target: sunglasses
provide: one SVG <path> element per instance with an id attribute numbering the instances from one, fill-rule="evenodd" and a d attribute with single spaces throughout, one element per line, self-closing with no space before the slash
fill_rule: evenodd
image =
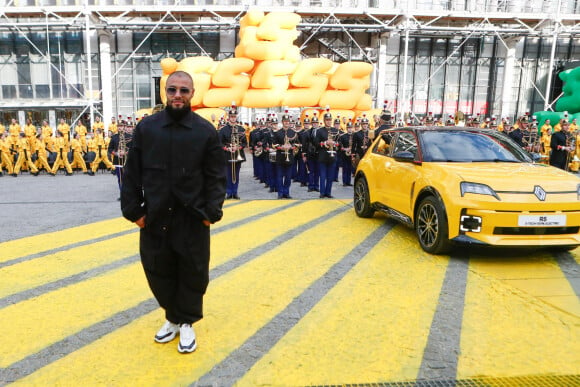
<path id="1" fill-rule="evenodd" d="M 183 88 L 169 87 L 167 88 L 166 89 L 166 94 L 170 96 L 172 96 L 174 95 L 179 91 L 181 95 L 188 94 L 192 91 L 188 88 Z"/>

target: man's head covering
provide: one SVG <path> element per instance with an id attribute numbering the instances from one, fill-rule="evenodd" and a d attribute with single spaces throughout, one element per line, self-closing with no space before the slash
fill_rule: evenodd
<path id="1" fill-rule="evenodd" d="M 285 110 L 285 113 L 282 115 L 281 120 L 282 121 L 290 121 L 290 117 L 288 113 L 288 110 Z"/>
<path id="2" fill-rule="evenodd" d="M 237 107 L 235 103 L 235 102 L 232 101 L 232 104 L 229 109 L 228 114 L 231 115 L 237 115 L 238 113 Z"/>
<path id="3" fill-rule="evenodd" d="M 330 113 L 330 109 L 331 108 L 327 107 L 323 117 L 325 119 L 323 120 L 332 119 L 332 114 Z"/>

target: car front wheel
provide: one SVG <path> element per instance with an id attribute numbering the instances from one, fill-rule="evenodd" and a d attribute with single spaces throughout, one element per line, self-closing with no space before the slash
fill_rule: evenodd
<path id="1" fill-rule="evenodd" d="M 415 225 L 416 233 L 420 244 L 424 251 L 433 254 L 443 254 L 449 251 L 451 245 L 448 239 L 448 226 L 445 211 L 442 205 L 438 199 L 432 196 L 428 196 L 421 201 L 417 210 Z"/>
<path id="2" fill-rule="evenodd" d="M 365 178 L 363 177 L 356 180 L 354 188 L 354 205 L 355 213 L 360 217 L 365 218 L 369 218 L 373 216 L 375 212 L 370 203 L 370 197 L 369 192 L 368 185 Z"/>

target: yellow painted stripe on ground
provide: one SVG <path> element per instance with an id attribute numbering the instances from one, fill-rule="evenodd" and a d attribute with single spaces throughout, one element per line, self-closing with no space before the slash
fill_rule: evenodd
<path id="1" fill-rule="evenodd" d="M 466 296 L 458 371 L 458 378 L 466 378 L 474 376 L 492 376 L 497 377 L 523 375 L 556 374 L 576 375 L 580 373 L 580 353 L 579 318 L 537 298 L 531 293 L 541 293 L 542 280 L 557 280 L 561 282 L 560 288 L 568 288 L 567 295 L 575 295 L 556 263 L 546 254 L 529 257 L 507 257 L 500 261 L 489 257 L 471 260 Z M 535 279 L 529 284 L 525 284 L 526 278 Z"/>
<path id="2" fill-rule="evenodd" d="M 131 229 L 135 227 L 132 223 L 122 218 L 115 218 L 107 220 L 40 235 L 0 243 L 0 262 L 5 262 L 17 258 L 83 241 L 102 237 L 111 234 Z"/>
<path id="3" fill-rule="evenodd" d="M 255 221 L 243 226 L 219 233 L 211 241 L 211 259 L 210 266 L 214 267 L 228 261 L 233 258 L 249 251 L 285 233 L 291 229 L 306 224 L 315 219 L 331 211 L 343 206 L 340 202 L 331 200 L 325 201 L 318 201 L 310 200 L 271 215 L 263 217 Z"/>
<path id="4" fill-rule="evenodd" d="M 223 212 L 223 218 L 219 222 L 212 226 L 212 228 L 219 229 L 219 228 L 244 219 L 248 217 L 289 204 L 289 202 L 285 200 L 254 200 L 250 201 L 244 201 L 236 205 L 224 207 Z"/>
<path id="5" fill-rule="evenodd" d="M 138 243 L 139 237 L 138 232 L 91 244 L 59 252 L 42 257 L 40 261 L 35 259 L 7 267 L 0 271 L 0 298 L 26 290 L 100 266 L 139 253 Z M 218 229 L 236 220 L 282 206 L 288 202 L 279 201 L 255 201 L 241 204 L 225 210 L 224 220 L 219 222 L 214 228 Z M 36 245 L 37 240 L 44 240 L 49 234 L 28 238 L 32 245 Z M 18 253 L 8 250 L 3 251 L 8 255 L 14 256 Z M 109 232 L 116 232 L 122 230 L 115 230 L 109 227 Z M 51 267 L 55 270 L 46 270 L 46 267 Z M 70 229 L 72 233 L 74 229 Z"/>
<path id="6" fill-rule="evenodd" d="M 134 255 L 138 253 L 138 234 L 130 234 L 103 241 L 59 252 L 6 267 L 0 270 L 0 298 L 26 290 L 91 269 Z"/>
<path id="7" fill-rule="evenodd" d="M 580 264 L 580 248 L 576 248 L 570 252 L 571 255 L 578 264 Z"/>
<path id="8" fill-rule="evenodd" d="M 378 219 L 370 220 L 358 219 L 352 211 L 348 211 L 285 243 L 243 266 L 213 281 L 210 285 L 205 300 L 205 318 L 195 326 L 199 344 L 197 351 L 189 355 L 182 355 L 177 352 L 177 342 L 161 345 L 153 342 L 153 335 L 165 319 L 161 311 L 156 311 L 116 331 L 96 342 L 56 362 L 21 380 L 21 385 L 68 383 L 133 385 L 185 385 L 199 378 L 233 351 L 284 308 L 307 287 L 321 276 L 343 255 L 362 240 L 385 220 Z M 294 211 L 280 218 L 279 223 L 293 223 L 307 215 L 302 211 Z M 90 362 L 85 359 L 100 359 L 100 362 Z"/>
<path id="9" fill-rule="evenodd" d="M 340 281 L 319 304 L 240 380 L 237 386 L 276 385 L 337 385 L 377 383 L 391 381 L 414 380 L 417 376 L 449 258 L 432 256 L 418 251 L 416 240 L 404 237 L 410 232 L 400 225 L 384 237 L 353 270 Z"/>
<path id="10" fill-rule="evenodd" d="M 120 311 L 131 307 L 151 297 L 141 266 L 136 263 L 107 274 L 7 307 L 0 310 L 0 331 L 10 333 L 3 336 L 0 348 L 0 367 L 5 367 L 106 318 Z"/>

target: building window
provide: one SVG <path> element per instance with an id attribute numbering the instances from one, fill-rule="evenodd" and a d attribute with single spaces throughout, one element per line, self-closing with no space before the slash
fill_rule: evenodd
<path id="1" fill-rule="evenodd" d="M 16 86 L 14 85 L 2 85 L 2 95 L 3 99 L 13 99 L 17 98 L 16 90 Z"/>

